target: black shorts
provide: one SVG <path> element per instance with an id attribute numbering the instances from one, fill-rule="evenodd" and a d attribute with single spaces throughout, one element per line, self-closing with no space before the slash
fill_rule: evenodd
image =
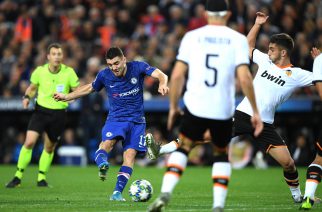
<path id="1" fill-rule="evenodd" d="M 285 142 L 284 141 L 278 133 L 277 133 L 273 124 L 264 123 L 264 127 L 263 130 L 259 136 L 255 138 L 253 135 L 254 131 L 254 128 L 252 127 L 251 120 L 251 116 L 243 112 L 236 110 L 235 112 L 233 126 L 233 137 L 241 135 L 249 135 L 253 137 L 256 143 L 257 141 L 261 150 L 267 153 L 272 148 L 280 146 L 286 146 Z"/>
<path id="2" fill-rule="evenodd" d="M 49 139 L 53 142 L 59 142 L 61 139 L 62 134 L 65 126 L 66 110 L 67 109 L 52 110 L 54 109 L 48 109 L 36 104 L 35 109 L 29 122 L 28 126 L 28 130 L 35 131 L 41 134 L 45 131 L 48 135 Z"/>
<path id="3" fill-rule="evenodd" d="M 231 139 L 232 129 L 232 119 L 224 120 L 216 120 L 197 117 L 193 115 L 186 109 L 185 109 L 180 126 L 180 133 L 193 141 L 202 141 L 204 140 L 203 136 L 206 130 L 209 128 L 212 139 L 213 144 L 217 147 L 222 148 L 226 148 L 229 143 Z"/>

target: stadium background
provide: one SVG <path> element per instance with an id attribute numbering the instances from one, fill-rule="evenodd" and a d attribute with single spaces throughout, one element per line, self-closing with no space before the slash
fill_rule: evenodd
<path id="1" fill-rule="evenodd" d="M 0 156 L 0 164 L 15 164 L 24 140 L 26 127 L 32 110 L 24 111 L 21 106 L 21 98 L 29 82 L 30 75 L 35 67 L 46 62 L 46 46 L 52 42 L 60 42 L 66 51 L 64 63 L 75 68 L 82 84 L 91 82 L 100 68 L 105 67 L 104 52 L 111 46 L 118 46 L 123 49 L 128 60 L 143 60 L 161 69 L 170 77 L 180 41 L 185 32 L 203 26 L 206 22 L 202 15 L 205 1 L 199 0 L 138 0 L 107 0 L 103 1 L 93 0 L 73 0 L 11 1 L 0 1 Z M 311 71 L 313 62 L 309 52 L 311 48 L 322 43 L 322 0 L 230 0 L 233 14 L 228 25 L 246 35 L 254 21 L 256 11 L 263 11 L 270 15 L 269 22 L 262 28 L 257 41 L 257 47 L 266 53 L 270 35 L 281 32 L 289 33 L 295 39 L 295 49 L 292 56 L 292 64 Z M 282 105 L 276 116 L 276 125 L 290 148 L 292 155 L 297 148 L 301 150 L 296 162 L 299 165 L 308 165 L 314 155 L 314 139 L 319 133 L 318 128 L 322 120 L 322 107 L 314 88 L 298 89 L 287 103 Z M 68 121 L 63 141 L 60 145 L 86 147 L 89 164 L 93 163 L 92 156 L 100 140 L 100 130 L 105 120 L 108 101 L 103 93 L 95 93 L 73 103 L 69 108 Z M 150 78 L 146 78 L 145 83 L 146 114 L 148 130 L 154 133 L 155 137 L 164 141 L 173 137 L 165 129 L 167 115 L 168 99 L 157 95 L 157 83 Z M 190 157 L 190 163 L 198 165 L 208 164 L 207 148 L 201 147 Z M 38 161 L 42 147 L 40 141 L 34 152 L 32 162 Z M 120 149 L 114 148 L 114 163 L 120 163 Z M 256 66 L 251 64 L 252 72 L 256 73 Z M 59 163 L 59 158 L 55 156 L 55 163 Z M 268 159 L 270 164 L 275 164 Z M 238 94 L 240 100 L 240 88 Z"/>

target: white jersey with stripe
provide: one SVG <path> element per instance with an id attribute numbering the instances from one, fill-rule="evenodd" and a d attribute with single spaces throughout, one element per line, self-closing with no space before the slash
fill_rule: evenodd
<path id="1" fill-rule="evenodd" d="M 177 57 L 177 59 L 185 63 L 189 66 L 187 84 L 183 99 L 188 110 L 197 117 L 220 120 L 227 120 L 233 116 L 235 105 L 235 75 L 236 67 L 243 64 L 249 64 L 248 51 L 248 44 L 245 36 L 225 26 L 208 25 L 186 33 L 182 40 Z"/>
<path id="2" fill-rule="evenodd" d="M 313 84 L 315 84 L 317 82 L 322 82 L 322 53 L 317 57 L 315 58 L 313 66 Z"/>
<path id="3" fill-rule="evenodd" d="M 253 52 L 253 60 L 259 67 L 256 75 L 253 82 L 256 98 L 256 102 L 263 122 L 271 124 L 274 122 L 274 118 L 275 112 L 279 105 L 286 101 L 291 95 L 296 88 L 312 85 L 313 73 L 308 71 L 291 65 L 286 67 L 278 67 L 270 60 L 268 55 L 263 53 L 256 49 Z M 242 101 L 237 107 L 237 110 L 241 111 L 248 114 L 252 116 L 253 112 L 250 104 L 246 96 Z"/>

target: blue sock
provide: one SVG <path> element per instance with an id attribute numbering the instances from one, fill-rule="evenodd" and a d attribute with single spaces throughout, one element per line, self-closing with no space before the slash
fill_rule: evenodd
<path id="1" fill-rule="evenodd" d="M 103 164 L 108 164 L 107 159 L 108 161 L 108 154 L 105 150 L 101 149 L 98 149 L 95 153 L 95 161 L 98 167 L 101 168 L 99 167 Z"/>
<path id="2" fill-rule="evenodd" d="M 118 191 L 122 193 L 122 192 L 126 185 L 132 173 L 133 169 L 127 166 L 121 166 L 121 167 L 118 173 L 117 178 L 116 186 L 115 187 L 114 192 L 117 191 Z"/>

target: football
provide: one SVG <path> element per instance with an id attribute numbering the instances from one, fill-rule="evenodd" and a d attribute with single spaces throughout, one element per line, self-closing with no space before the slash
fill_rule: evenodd
<path id="1" fill-rule="evenodd" d="M 130 186 L 129 190 L 129 194 L 131 198 L 134 202 L 145 202 L 149 200 L 152 196 L 153 192 L 153 188 L 150 182 L 144 179 L 140 179 L 133 182 Z"/>

